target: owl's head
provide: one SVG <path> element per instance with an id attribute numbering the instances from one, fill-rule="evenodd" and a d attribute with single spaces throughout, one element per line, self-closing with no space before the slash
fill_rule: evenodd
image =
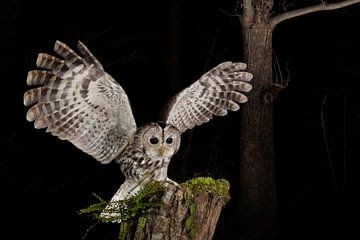
<path id="1" fill-rule="evenodd" d="M 160 158 L 170 159 L 178 150 L 180 146 L 180 132 L 174 127 L 172 125 L 159 123 L 151 123 L 146 125 L 143 129 L 144 131 L 142 137 L 142 144 L 146 153 L 149 157 L 153 159 Z"/>

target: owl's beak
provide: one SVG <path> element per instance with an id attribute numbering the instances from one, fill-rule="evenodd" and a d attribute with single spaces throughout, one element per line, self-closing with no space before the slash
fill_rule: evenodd
<path id="1" fill-rule="evenodd" d="M 164 155 L 165 149 L 162 145 L 159 150 L 159 155 L 162 156 Z"/>

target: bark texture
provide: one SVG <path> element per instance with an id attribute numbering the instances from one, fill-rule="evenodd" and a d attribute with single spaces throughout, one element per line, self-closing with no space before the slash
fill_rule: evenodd
<path id="1" fill-rule="evenodd" d="M 274 91 L 272 77 L 272 29 L 269 23 L 269 18 L 272 7 L 272 1 L 259 0 L 257 1 L 244 1 L 244 13 L 241 19 L 244 44 L 244 61 L 248 63 L 250 72 L 254 74 L 253 85 L 253 89 L 249 97 L 249 102 L 243 107 L 242 118 L 242 126 L 246 126 L 240 132 L 241 142 L 240 175 L 239 228 L 241 237 L 247 239 L 257 236 L 267 236 L 272 235 L 273 228 L 276 222 L 276 195 L 274 169 L 273 130 L 273 103 L 276 96 Z"/>
<path id="2" fill-rule="evenodd" d="M 254 74 L 253 85 L 253 89 L 249 96 L 249 102 L 244 105 L 242 115 L 242 129 L 240 135 L 241 143 L 240 170 L 239 223 L 240 237 L 243 239 L 266 238 L 272 235 L 276 224 L 276 212 L 277 206 L 275 180 L 274 152 L 273 141 L 274 143 L 273 116 L 274 100 L 281 89 L 287 85 L 277 84 L 274 88 L 272 66 L 272 33 L 277 24 L 286 20 L 311 13 L 321 11 L 333 10 L 349 6 L 360 2 L 360 0 L 346 0 L 337 2 L 329 3 L 322 1 L 318 4 L 278 14 L 274 14 L 273 8 L 274 0 L 243 0 L 241 5 L 243 10 L 240 20 L 242 27 L 244 46 L 244 60 L 249 66 L 249 71 Z"/>

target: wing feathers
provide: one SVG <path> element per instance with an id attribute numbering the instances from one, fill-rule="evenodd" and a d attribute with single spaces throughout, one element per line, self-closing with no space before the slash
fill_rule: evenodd
<path id="1" fill-rule="evenodd" d="M 80 51 L 87 63 L 94 64 L 95 68 L 96 68 L 103 71 L 104 70 L 101 64 L 96 58 L 88 49 L 80 40 L 78 43 L 78 50 Z"/>
<path id="2" fill-rule="evenodd" d="M 77 66 L 82 64 L 85 65 L 85 61 L 69 47 L 65 44 L 57 40 L 54 46 L 54 52 L 55 52 L 60 56 L 66 60 L 66 63 L 69 68 L 72 67 Z"/>
<path id="3" fill-rule="evenodd" d="M 128 143 L 136 130 L 136 126 L 128 99 L 123 89 L 111 76 L 104 71 L 102 65 L 86 47 L 79 41 L 78 48 L 82 57 L 62 42 L 56 41 L 54 51 L 60 58 L 44 53 L 39 54 L 36 63 L 38 67 L 47 70 L 33 70 L 28 72 L 27 81 L 28 86 L 40 86 L 29 90 L 24 95 L 24 105 L 29 106 L 33 105 L 28 111 L 26 117 L 28 121 L 34 121 L 34 128 L 47 128 L 48 132 L 57 137 L 71 142 L 78 148 L 94 157 L 102 163 L 108 163 L 122 151 Z"/>
<path id="4" fill-rule="evenodd" d="M 222 116 L 226 115 L 230 109 L 230 111 L 236 111 L 240 108 L 238 104 L 244 103 L 248 100 L 246 96 L 239 92 L 250 92 L 253 86 L 249 83 L 253 77 L 251 73 L 245 72 L 247 65 L 243 63 L 224 62 L 220 64 L 206 73 L 197 81 L 174 97 L 168 106 L 164 118 L 167 123 L 176 127 L 182 132 L 209 121 L 213 115 Z"/>
<path id="5" fill-rule="evenodd" d="M 67 71 L 68 69 L 68 68 L 65 63 L 65 61 L 48 54 L 44 53 L 40 53 L 38 56 L 36 63 L 37 67 L 46 69 L 51 70 L 52 70 L 53 73 L 63 73 Z"/>
<path id="6" fill-rule="evenodd" d="M 49 81 L 54 81 L 58 78 L 49 71 L 33 70 L 31 71 L 29 71 L 27 77 L 27 85 L 30 86 L 42 85 L 48 82 Z"/>

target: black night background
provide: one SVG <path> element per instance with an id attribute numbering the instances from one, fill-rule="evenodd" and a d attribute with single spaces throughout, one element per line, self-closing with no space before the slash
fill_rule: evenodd
<path id="1" fill-rule="evenodd" d="M 241 26 L 236 15 L 237 0 L 157 1 L 36 1 L 0 0 L 0 29 L 1 117 L 0 140 L 0 239 L 81 239 L 94 221 L 79 215 L 78 211 L 96 201 L 92 192 L 108 200 L 124 180 L 115 162 L 103 166 L 68 142 L 61 141 L 42 130 L 37 130 L 25 119 L 26 109 L 23 105 L 23 94 L 27 90 L 26 81 L 27 72 L 35 68 L 36 55 L 42 51 L 52 54 L 55 41 L 59 39 L 75 49 L 78 39 L 85 43 L 112 76 L 118 81 L 128 94 L 137 125 L 156 120 L 162 108 L 173 95 L 196 80 L 205 72 L 223 61 L 242 61 L 242 45 Z M 274 59 L 274 77 L 289 79 L 288 87 L 276 98 L 274 115 L 275 135 L 275 157 L 278 217 L 275 239 L 360 239 L 360 140 L 360 4 L 338 10 L 315 13 L 286 21 L 276 28 L 273 35 Z M 228 179 L 231 184 L 232 199 L 222 211 L 213 239 L 237 239 L 236 224 L 237 177 L 239 173 L 239 141 L 241 111 L 214 120 L 182 135 L 182 147 L 170 164 L 169 177 L 178 182 L 183 182 L 196 176 L 208 176 Z M 101 226 L 89 232 L 87 239 L 117 239 L 117 226 Z M 298 1 L 299 6 L 305 6 L 317 1 Z M 281 9 L 280 1 L 275 1 L 277 8 Z"/>

